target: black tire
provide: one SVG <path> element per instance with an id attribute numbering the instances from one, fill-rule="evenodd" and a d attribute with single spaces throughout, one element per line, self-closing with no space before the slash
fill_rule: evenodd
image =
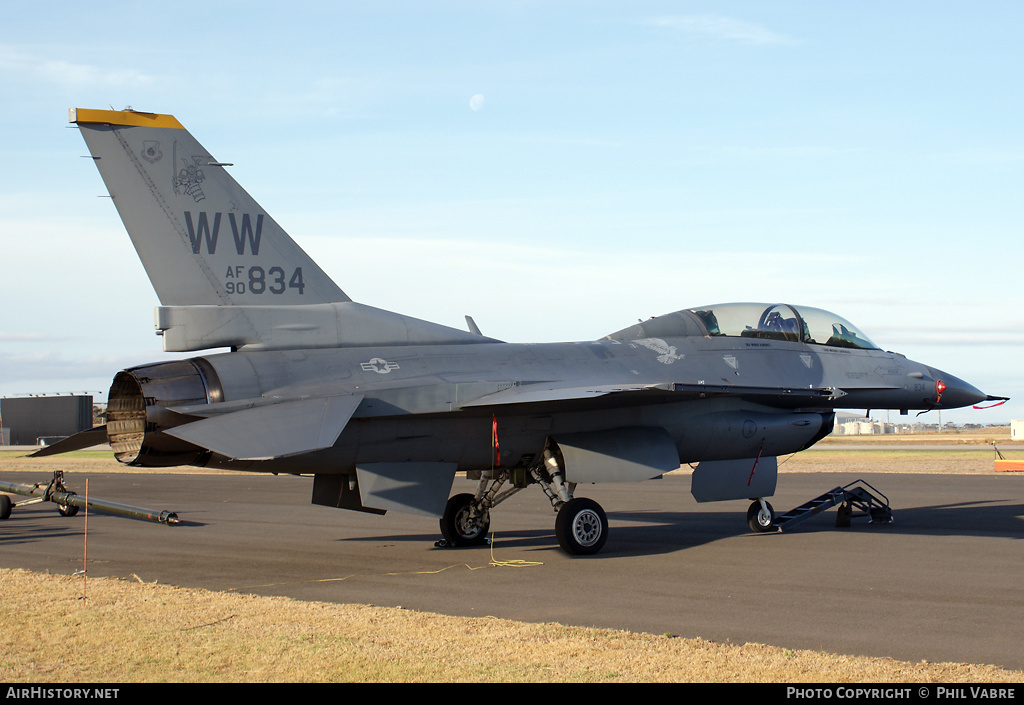
<path id="1" fill-rule="evenodd" d="M 598 503 L 587 498 L 574 498 L 560 508 L 556 518 L 556 534 L 560 547 L 571 555 L 591 555 L 600 551 L 606 542 L 608 534 L 608 526 L 606 514 Z"/>
<path id="2" fill-rule="evenodd" d="M 5 520 L 9 518 L 12 512 L 13 504 L 9 496 L 0 494 L 0 520 Z"/>
<path id="3" fill-rule="evenodd" d="M 57 509 L 60 515 L 66 517 L 73 517 L 80 511 L 78 506 L 68 504 L 66 505 L 57 503 Z M 75 493 L 69 491 L 68 495 L 74 495 Z"/>
<path id="4" fill-rule="evenodd" d="M 460 494 L 452 497 L 448 500 L 444 513 L 440 520 L 440 529 L 443 537 L 450 545 L 459 546 L 468 546 L 481 545 L 485 543 L 489 529 L 489 512 L 485 512 L 476 522 L 472 521 L 469 516 L 469 509 L 475 495 L 469 494 Z"/>
<path id="5" fill-rule="evenodd" d="M 756 533 L 763 533 L 777 530 L 774 525 L 775 517 L 775 513 L 770 503 L 765 502 L 768 512 L 766 515 L 762 510 L 760 501 L 754 501 L 747 510 L 747 522 L 750 529 Z"/>

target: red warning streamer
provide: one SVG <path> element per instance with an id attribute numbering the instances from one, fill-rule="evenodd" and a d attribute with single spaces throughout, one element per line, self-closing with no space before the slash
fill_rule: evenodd
<path id="1" fill-rule="evenodd" d="M 492 447 L 495 466 L 500 466 L 501 463 L 500 458 L 500 453 L 498 437 L 498 429 L 496 415 L 492 415 Z"/>
<path id="2" fill-rule="evenodd" d="M 762 454 L 764 446 L 764 442 L 763 440 L 756 458 L 755 459 L 750 474 L 748 478 L 748 487 L 751 485 L 756 468 Z"/>

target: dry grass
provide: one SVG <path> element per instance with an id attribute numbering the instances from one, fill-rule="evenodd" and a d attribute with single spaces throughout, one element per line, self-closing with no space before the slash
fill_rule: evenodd
<path id="1" fill-rule="evenodd" d="M 861 475 L 871 473 L 922 474 L 995 474 L 993 450 L 980 448 L 976 450 L 954 450 L 936 451 L 914 450 L 868 450 L 852 452 L 836 450 L 811 450 L 778 459 L 780 472 L 844 472 Z M 1012 459 L 1024 459 L 1024 453 L 1019 452 L 1013 453 L 1004 451 L 1004 457 Z"/>
<path id="2" fill-rule="evenodd" d="M 915 663 L 790 650 L 755 644 L 736 645 L 645 634 L 569 627 L 556 624 L 527 624 L 494 618 L 459 618 L 364 605 L 340 605 L 185 589 L 107 578 L 88 580 L 83 601 L 83 578 L 6 569 L 0 577 L 0 682 L 25 682 L 485 682 L 1021 682 L 1024 673 L 977 665 Z"/>

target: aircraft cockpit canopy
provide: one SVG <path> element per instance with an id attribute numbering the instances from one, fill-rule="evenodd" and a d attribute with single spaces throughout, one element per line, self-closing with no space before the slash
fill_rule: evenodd
<path id="1" fill-rule="evenodd" d="M 728 336 L 780 340 L 849 348 L 874 349 L 879 348 L 850 322 L 830 312 L 817 308 L 784 304 L 742 303 L 729 303 L 699 308 L 689 309 L 703 324 L 710 336 Z"/>
<path id="2" fill-rule="evenodd" d="M 859 349 L 879 349 L 876 345 L 849 321 L 830 312 L 812 307 L 759 303 L 727 303 L 683 310 L 648 319 L 606 336 L 610 340 L 635 340 L 647 338 L 722 336 L 767 339 Z"/>

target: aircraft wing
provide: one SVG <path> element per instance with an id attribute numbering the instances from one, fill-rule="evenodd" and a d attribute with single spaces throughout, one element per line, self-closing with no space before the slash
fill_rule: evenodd
<path id="1" fill-rule="evenodd" d="M 259 404 L 248 402 L 202 405 L 207 417 L 165 430 L 166 434 L 237 460 L 265 460 L 324 449 L 333 445 L 363 399 L 360 394 L 297 399 Z M 182 413 L 198 415 L 198 409 L 179 407 L 172 410 Z"/>
<path id="2" fill-rule="evenodd" d="M 623 403 L 642 403 L 646 394 L 649 398 L 671 396 L 672 400 L 695 399 L 726 396 L 739 397 L 782 406 L 805 405 L 814 402 L 820 403 L 837 399 L 846 393 L 833 388 L 809 388 L 765 387 L 724 384 L 715 385 L 672 382 L 636 383 L 628 384 L 600 384 L 588 385 L 570 381 L 562 384 L 542 382 L 517 386 L 484 396 L 460 405 L 464 408 L 521 404 L 583 401 L 613 395 Z"/>
<path id="3" fill-rule="evenodd" d="M 541 383 L 535 383 L 514 387 L 481 397 L 461 405 L 463 408 L 513 404 L 538 403 L 559 401 L 592 399 L 610 394 L 626 392 L 638 392 L 656 388 L 656 385 L 635 384 L 631 385 L 602 384 L 575 386 Z"/>

